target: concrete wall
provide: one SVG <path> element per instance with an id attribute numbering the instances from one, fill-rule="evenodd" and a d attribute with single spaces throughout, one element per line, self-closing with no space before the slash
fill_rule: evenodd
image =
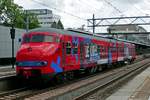
<path id="1" fill-rule="evenodd" d="M 12 28 L 3 26 L 0 25 L 0 58 L 10 58 L 12 55 L 12 45 L 11 41 L 10 30 Z M 25 34 L 25 30 L 21 29 L 14 28 L 16 29 L 16 31 L 15 35 L 16 33 L 15 38 L 15 56 L 18 49 L 20 46 L 21 42 L 19 42 L 19 38 L 21 38 L 23 34 L 24 32 Z"/>

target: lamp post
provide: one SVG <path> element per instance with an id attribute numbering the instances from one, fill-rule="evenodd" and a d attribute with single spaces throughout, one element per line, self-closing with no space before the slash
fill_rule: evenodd
<path id="1" fill-rule="evenodd" d="M 9 17 L 11 22 L 11 26 L 10 33 L 12 41 L 12 57 L 11 61 L 12 65 L 12 68 L 14 68 L 15 57 L 14 56 L 14 46 L 15 32 L 14 25 L 15 19 L 14 15 L 15 15 L 12 11 L 8 13 L 8 17 Z M 14 0 L 10 0 L 11 4 L 10 6 L 13 7 L 13 4 Z"/>
<path id="2" fill-rule="evenodd" d="M 14 25 L 12 23 L 12 26 L 10 30 L 10 33 L 12 41 L 12 61 L 11 59 L 12 63 L 12 68 L 14 68 L 14 64 L 15 60 L 14 55 L 14 45 L 15 33 Z"/>

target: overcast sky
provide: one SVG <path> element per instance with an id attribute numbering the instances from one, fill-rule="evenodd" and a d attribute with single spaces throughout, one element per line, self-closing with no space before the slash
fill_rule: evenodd
<path id="1" fill-rule="evenodd" d="M 70 27 L 75 28 L 80 27 L 83 25 L 87 26 L 87 22 L 86 19 L 91 18 L 94 13 L 97 18 L 106 17 L 131 16 L 139 16 L 150 15 L 150 0 L 14 0 L 14 2 L 25 8 L 23 9 L 28 9 L 45 8 L 50 9 L 56 14 L 60 15 L 61 17 L 61 19 L 65 27 L 66 28 Z"/>

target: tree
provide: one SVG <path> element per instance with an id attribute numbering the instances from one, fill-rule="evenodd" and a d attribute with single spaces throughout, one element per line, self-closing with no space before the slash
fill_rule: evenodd
<path id="1" fill-rule="evenodd" d="M 57 24 L 57 28 L 60 29 L 64 29 L 62 22 L 59 20 Z"/>
<path id="2" fill-rule="evenodd" d="M 36 16 L 31 14 L 30 16 L 29 14 L 29 29 L 31 29 L 35 28 L 40 27 L 38 20 Z"/>
<path id="3" fill-rule="evenodd" d="M 27 20 L 27 16 L 28 18 L 29 23 L 28 21 L 29 24 L 29 29 L 31 29 L 35 28 L 40 27 L 38 20 L 36 15 L 35 15 L 31 13 L 28 12 L 24 13 L 24 14 L 23 18 L 25 23 L 26 23 Z M 24 23 L 24 27 L 26 27 L 26 24 L 25 25 Z"/>
<path id="4" fill-rule="evenodd" d="M 55 21 L 54 21 L 51 26 L 52 28 L 63 29 L 64 29 L 62 22 L 59 20 L 57 24 Z"/>
<path id="5" fill-rule="evenodd" d="M 14 25 L 14 27 L 21 28 L 25 28 L 26 24 L 25 26 L 25 20 L 24 20 L 26 17 L 26 15 L 23 10 L 21 6 L 17 6 L 19 5 L 13 3 L 12 0 L 1 0 L 0 3 L 0 15 L 1 21 L 0 21 L 3 25 L 8 26 Z M 33 15 L 28 15 L 31 23 L 29 23 L 29 26 L 32 26 L 28 28 L 31 28 L 39 27 L 39 24 L 37 19 L 34 15 L 34 18 Z"/>
<path id="6" fill-rule="evenodd" d="M 54 21 L 51 26 L 53 28 L 57 28 L 57 23 Z"/>

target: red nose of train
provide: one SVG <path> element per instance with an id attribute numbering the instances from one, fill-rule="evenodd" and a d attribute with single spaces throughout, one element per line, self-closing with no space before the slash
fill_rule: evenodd
<path id="1" fill-rule="evenodd" d="M 52 70 L 51 68 L 50 70 L 50 64 L 52 55 L 54 54 L 57 49 L 57 44 L 51 43 L 31 43 L 29 44 L 22 44 L 21 48 L 20 49 L 17 54 L 16 61 L 16 66 L 17 64 L 16 70 L 18 75 L 20 74 L 26 77 L 31 76 L 36 76 L 38 72 L 39 75 L 43 74 L 46 74 L 53 71 Z M 33 73 L 35 72 L 37 71 L 37 73 Z"/>
<path id="2" fill-rule="evenodd" d="M 28 60 L 33 61 L 37 60 L 35 61 L 39 60 L 39 61 L 43 60 L 47 60 L 48 56 L 49 56 L 54 53 L 54 52 L 56 49 L 57 48 L 55 44 L 51 44 L 41 43 L 43 44 L 35 43 L 32 43 L 28 44 L 23 44 L 17 54 L 17 62 L 18 60 L 21 61 L 28 61 L 26 60 L 30 61 Z"/>

